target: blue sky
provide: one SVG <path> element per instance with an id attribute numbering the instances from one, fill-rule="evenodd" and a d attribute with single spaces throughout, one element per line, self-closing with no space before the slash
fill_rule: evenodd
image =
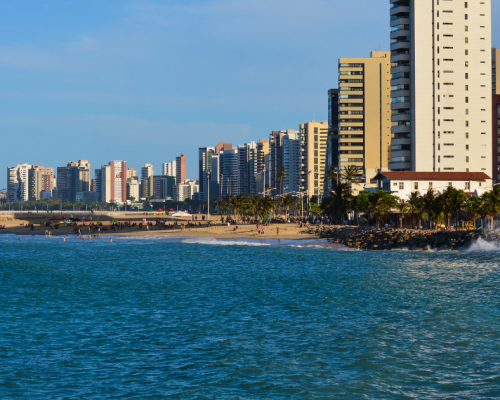
<path id="1" fill-rule="evenodd" d="M 170 161 L 183 151 L 188 156 L 188 177 L 197 179 L 197 147 L 212 146 L 221 141 L 238 144 L 267 137 L 272 130 L 298 127 L 300 123 L 313 119 L 327 120 L 327 90 L 336 86 L 338 58 L 342 56 L 367 56 L 370 50 L 389 48 L 389 0 L 204 0 L 133 1 L 99 0 L 0 0 L 0 130 L 2 138 L 0 149 L 0 189 L 6 185 L 6 167 L 24 162 L 56 167 L 78 159 L 90 159 L 93 169 L 114 159 L 124 160 L 136 170 L 147 162 L 153 163 L 156 172 L 161 173 L 161 163 Z M 500 20 L 500 1 L 493 0 L 493 21 Z M 500 46 L 500 31 L 494 28 L 493 45 Z"/>

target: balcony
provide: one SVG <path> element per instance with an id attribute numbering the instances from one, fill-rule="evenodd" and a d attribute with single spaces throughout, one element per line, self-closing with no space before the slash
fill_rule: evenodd
<path id="1" fill-rule="evenodd" d="M 406 121 L 410 121 L 411 119 L 411 114 L 407 113 L 396 113 L 398 114 L 393 114 L 391 117 L 391 121 L 394 122 Z"/>
<path id="2" fill-rule="evenodd" d="M 411 133 L 411 126 L 400 125 L 396 125 L 391 127 L 391 132 L 392 134 Z"/>
<path id="3" fill-rule="evenodd" d="M 398 110 L 407 109 L 411 109 L 411 104 L 408 100 L 408 102 L 404 102 L 394 103 L 391 104 L 391 110 Z"/>
<path id="4" fill-rule="evenodd" d="M 409 138 L 394 138 L 396 139 L 392 139 L 391 144 L 392 146 L 407 145 L 411 145 L 411 139 Z"/>
<path id="5" fill-rule="evenodd" d="M 411 168 L 411 162 L 390 162 L 389 165 L 388 164 L 390 170 L 403 171 L 409 171 Z"/>
<path id="6" fill-rule="evenodd" d="M 410 31 L 407 29 L 402 29 L 400 30 L 396 30 L 391 32 L 390 37 L 392 39 L 396 39 L 400 37 L 409 37 L 410 35 Z"/>
<path id="7" fill-rule="evenodd" d="M 393 7 L 390 10 L 390 16 L 402 13 L 406 13 L 409 14 L 410 12 L 410 7 L 408 6 L 401 5 Z"/>
<path id="8" fill-rule="evenodd" d="M 404 49 L 410 49 L 410 42 L 406 40 L 402 41 L 399 41 L 391 44 L 390 49 L 392 51 Z"/>
<path id="9" fill-rule="evenodd" d="M 395 19 L 391 21 L 391 27 L 399 25 L 409 25 L 410 23 L 410 19 L 408 15 L 403 15 L 399 18 Z"/>
<path id="10" fill-rule="evenodd" d="M 391 61 L 392 63 L 409 62 L 410 60 L 410 54 L 401 53 L 393 56 L 391 56 Z"/>

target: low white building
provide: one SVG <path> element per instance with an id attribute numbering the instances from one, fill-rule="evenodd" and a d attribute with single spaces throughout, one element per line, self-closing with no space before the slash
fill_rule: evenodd
<path id="1" fill-rule="evenodd" d="M 375 178 L 378 182 L 378 189 L 392 192 L 401 199 L 407 200 L 411 193 L 417 191 L 424 195 L 430 188 L 436 192 L 442 192 L 450 186 L 470 194 L 492 189 L 492 180 L 489 176 L 482 172 L 414 172 L 392 171 L 379 172 Z"/>

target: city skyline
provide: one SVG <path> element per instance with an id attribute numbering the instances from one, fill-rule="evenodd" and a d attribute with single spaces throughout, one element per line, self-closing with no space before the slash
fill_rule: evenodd
<path id="1" fill-rule="evenodd" d="M 89 159 L 93 165 L 103 165 L 113 159 L 122 159 L 138 171 L 145 162 L 154 164 L 157 169 L 183 152 L 187 154 L 187 178 L 197 178 L 197 155 L 199 146 L 213 146 L 220 141 L 241 144 L 267 137 L 272 130 L 298 129 L 302 122 L 327 120 L 326 92 L 337 84 L 337 62 L 340 57 L 364 57 L 373 49 L 389 50 L 389 1 L 357 1 L 357 9 L 366 10 L 357 15 L 365 29 L 346 21 L 353 2 L 291 1 L 284 9 L 282 1 L 244 3 L 215 1 L 205 2 L 169 2 L 168 7 L 154 2 L 109 2 L 100 9 L 100 17 L 95 17 L 96 2 L 86 3 L 86 8 L 55 1 L 47 5 L 34 5 L 28 10 L 17 4 L 0 2 L 3 10 L 1 29 L 5 37 L 0 65 L 5 83 L 1 97 L 0 128 L 4 133 L 1 157 L 5 167 L 25 162 L 55 168 L 75 159 Z M 304 54 L 327 49 L 319 62 L 308 62 Z M 315 29 L 307 30 L 292 28 L 305 20 L 314 23 Z M 500 46 L 500 31 L 493 25 L 493 46 Z M 500 5 L 493 2 L 493 21 L 500 19 Z M 193 49 L 202 62 L 203 67 L 193 67 Z M 15 147 L 19 136 L 24 138 L 23 147 L 16 151 L 6 151 Z M 199 25 L 192 33 L 191 24 L 181 25 L 188 18 Z M 0 188 L 6 187 L 6 175 L 0 173 Z M 53 152 L 54 146 L 64 147 L 65 151 Z M 343 41 L 333 40 L 341 33 Z"/>

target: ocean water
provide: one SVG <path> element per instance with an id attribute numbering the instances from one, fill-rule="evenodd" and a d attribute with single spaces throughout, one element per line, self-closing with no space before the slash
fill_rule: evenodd
<path id="1" fill-rule="evenodd" d="M 24 237 L 0 236 L 0 399 L 411 399 L 415 398 L 484 399 L 500 397 L 500 247 L 479 243 L 466 252 L 361 252 L 319 247 L 316 242 L 281 242 L 217 241 L 212 239 L 154 238 L 81 241 L 72 239 Z"/>

